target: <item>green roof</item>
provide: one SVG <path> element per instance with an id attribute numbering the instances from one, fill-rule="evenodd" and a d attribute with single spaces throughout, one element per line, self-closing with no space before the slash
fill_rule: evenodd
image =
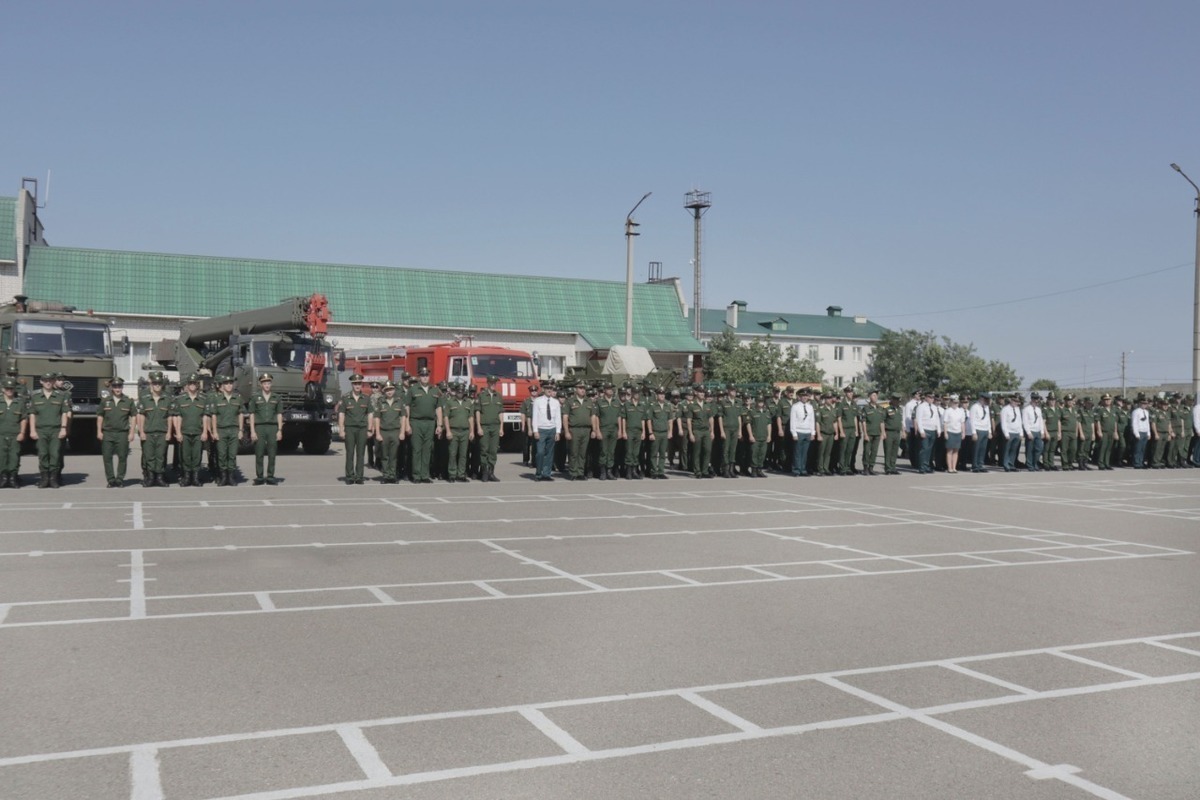
<path id="1" fill-rule="evenodd" d="M 58 301 L 108 314 L 142 314 L 172 317 L 205 317 L 272 305 L 288 297 L 320 293 L 327 295 L 335 323 L 579 333 L 597 350 L 624 343 L 625 284 L 620 282 L 411 269 L 162 254 L 41 246 L 31 248 L 24 289 L 31 298 Z M 658 352 L 696 352 L 705 350 L 692 336 L 672 284 L 635 284 L 634 289 L 634 343 Z"/>
<path id="2" fill-rule="evenodd" d="M 0 197 L 0 260 L 11 261 L 16 261 L 16 198 L 8 197 Z"/>
<path id="3" fill-rule="evenodd" d="M 887 329 L 873 322 L 857 323 L 853 317 L 805 314 L 785 312 L 754 312 L 739 308 L 737 333 L 746 336 L 764 336 L 839 339 L 879 340 Z M 706 335 L 717 335 L 730 327 L 726 323 L 726 311 L 722 309 L 703 309 L 700 317 L 702 333 Z"/>

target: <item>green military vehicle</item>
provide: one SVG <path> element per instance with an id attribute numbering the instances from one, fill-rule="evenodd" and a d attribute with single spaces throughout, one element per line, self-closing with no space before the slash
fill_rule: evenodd
<path id="1" fill-rule="evenodd" d="M 194 373 L 214 377 L 224 374 L 234 377 L 236 391 L 247 401 L 259 388 L 258 377 L 267 372 L 273 376 L 273 393 L 283 399 L 282 451 L 292 451 L 302 444 L 305 454 L 326 454 L 332 439 L 331 425 L 341 393 L 332 374 L 332 352 L 326 336 L 330 313 L 326 297 L 316 294 L 306 297 L 290 298 L 275 306 L 232 313 L 228 315 L 182 323 L 179 338 L 161 341 L 155 348 L 154 360 L 165 368 L 178 371 L 181 383 Z M 214 388 L 207 379 L 205 389 Z"/>
<path id="2" fill-rule="evenodd" d="M 60 303 L 34 300 L 18 294 L 12 302 L 0 305 L 0 375 L 7 375 L 11 369 L 29 393 L 40 390 L 39 376 L 48 372 L 60 372 L 71 393 L 73 415 L 69 438 L 79 445 L 91 446 L 95 441 L 95 417 L 101 397 L 107 392 L 107 382 L 116 375 L 110 326 L 106 320 L 77 311 L 75 307 Z"/>

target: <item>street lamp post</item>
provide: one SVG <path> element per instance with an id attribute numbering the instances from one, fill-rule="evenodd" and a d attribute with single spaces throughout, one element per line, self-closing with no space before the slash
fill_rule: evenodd
<path id="1" fill-rule="evenodd" d="M 632 221 L 632 217 L 637 208 L 653 193 L 648 191 L 627 215 L 625 222 L 625 235 L 627 243 L 626 297 L 625 344 L 628 346 L 633 344 L 633 237 L 641 235 L 633 230 L 640 225 Z"/>
<path id="2" fill-rule="evenodd" d="M 1185 178 L 1196 192 L 1196 205 L 1195 212 L 1197 220 L 1194 286 L 1193 346 L 1192 371 L 1192 396 L 1200 398 L 1200 187 L 1186 175 L 1177 164 L 1171 163 L 1171 167 Z"/>

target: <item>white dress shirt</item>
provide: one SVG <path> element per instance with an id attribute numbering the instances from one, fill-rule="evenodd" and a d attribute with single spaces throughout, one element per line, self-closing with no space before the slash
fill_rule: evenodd
<path id="1" fill-rule="evenodd" d="M 815 413 L 811 404 L 804 401 L 797 401 L 790 409 L 789 421 L 790 429 L 793 434 L 815 434 Z"/>
<path id="2" fill-rule="evenodd" d="M 1143 408 L 1139 406 L 1132 411 L 1131 416 L 1131 424 L 1132 430 L 1135 436 L 1139 436 L 1143 434 L 1150 436 L 1150 417 L 1148 409 Z"/>
<path id="3" fill-rule="evenodd" d="M 970 406 L 970 425 L 972 433 L 977 435 L 982 433 L 990 436 L 991 430 L 991 416 L 990 405 L 985 405 L 980 402 L 976 402 Z"/>
<path id="4" fill-rule="evenodd" d="M 1045 418 L 1039 406 L 1033 403 L 1031 403 L 1022 410 L 1022 422 L 1026 435 L 1032 436 L 1034 433 L 1045 435 Z"/>
<path id="5" fill-rule="evenodd" d="M 1001 411 L 1000 418 L 1001 430 L 1006 438 L 1013 435 L 1022 436 L 1024 433 L 1021 410 L 1010 403 Z"/>
<path id="6" fill-rule="evenodd" d="M 906 432 L 911 432 L 913 429 L 913 418 L 918 402 L 914 397 L 903 405 L 903 427 Z"/>
<path id="7" fill-rule="evenodd" d="M 552 428 L 556 430 L 560 430 L 562 425 L 561 410 L 561 404 L 557 398 L 543 394 L 533 400 L 531 414 L 532 422 L 534 429 L 545 429 Z"/>
<path id="8" fill-rule="evenodd" d="M 914 429 L 928 432 L 941 433 L 941 417 L 938 409 L 927 401 L 923 401 L 915 407 L 913 421 Z"/>
<path id="9" fill-rule="evenodd" d="M 942 416 L 945 434 L 963 434 L 966 420 L 966 414 L 965 410 L 957 406 L 952 406 L 945 409 Z"/>

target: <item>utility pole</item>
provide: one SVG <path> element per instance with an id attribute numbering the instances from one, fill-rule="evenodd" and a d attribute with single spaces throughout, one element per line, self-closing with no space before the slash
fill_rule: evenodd
<path id="1" fill-rule="evenodd" d="M 702 273 L 701 258 L 702 231 L 701 224 L 701 218 L 711 206 L 711 193 L 697 190 L 691 190 L 685 196 L 685 207 L 694 217 L 694 300 L 693 304 L 694 338 L 699 340 L 701 336 Z"/>
<path id="2" fill-rule="evenodd" d="M 643 201 L 653 193 L 648 191 L 627 215 L 625 222 L 625 235 L 627 243 L 626 306 L 625 345 L 629 346 L 633 344 L 633 237 L 640 235 L 634 228 L 639 227 L 638 223 L 633 222 L 632 218 L 633 214 Z"/>
<path id="3" fill-rule="evenodd" d="M 1123 351 L 1121 354 L 1121 397 L 1124 398 L 1126 394 L 1126 377 L 1127 355 L 1134 351 Z"/>
<path id="4" fill-rule="evenodd" d="M 1177 164 L 1171 163 L 1171 167 L 1187 180 L 1196 192 L 1196 203 L 1195 207 L 1196 223 L 1196 240 L 1195 263 L 1194 292 L 1193 343 L 1192 376 L 1192 397 L 1200 397 L 1200 187 L 1185 174 Z"/>

